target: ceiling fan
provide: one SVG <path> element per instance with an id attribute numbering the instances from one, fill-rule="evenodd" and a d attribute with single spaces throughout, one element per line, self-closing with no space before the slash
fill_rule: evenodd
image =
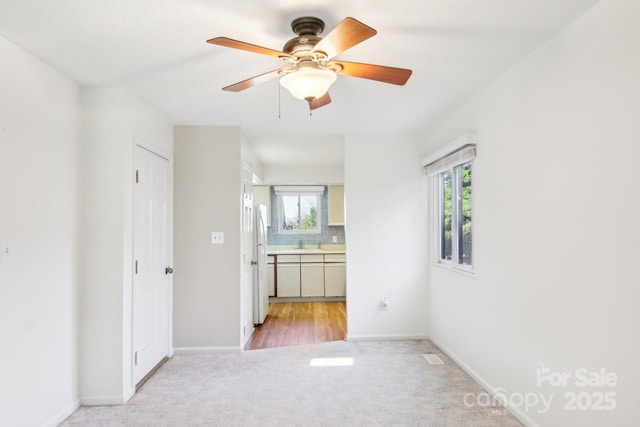
<path id="1" fill-rule="evenodd" d="M 288 40 L 281 51 L 271 49 L 224 37 L 218 37 L 207 40 L 208 43 L 274 57 L 287 62 L 287 66 L 241 81 L 223 88 L 226 91 L 238 92 L 280 76 L 280 84 L 288 90 L 294 97 L 307 101 L 311 110 L 324 106 L 331 102 L 328 89 L 335 81 L 338 74 L 368 79 L 398 85 L 404 85 L 412 73 L 409 69 L 334 60 L 337 55 L 375 35 L 377 31 L 353 18 L 347 17 L 325 36 L 321 37 L 325 24 L 321 19 L 314 17 L 301 17 L 294 20 L 291 25 L 292 30 L 298 36 Z"/>

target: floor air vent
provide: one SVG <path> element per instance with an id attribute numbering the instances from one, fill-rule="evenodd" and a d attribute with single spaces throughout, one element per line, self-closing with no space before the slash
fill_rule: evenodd
<path id="1" fill-rule="evenodd" d="M 433 365 L 437 365 L 444 364 L 443 360 L 439 358 L 436 354 L 423 354 L 423 356 L 429 363 Z"/>

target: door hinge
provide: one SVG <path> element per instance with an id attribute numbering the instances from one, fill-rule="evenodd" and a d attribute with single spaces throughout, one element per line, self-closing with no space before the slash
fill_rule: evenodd
<path id="1" fill-rule="evenodd" d="M 134 364 L 137 365 L 138 363 L 138 354 L 137 350 L 134 354 Z"/>
<path id="2" fill-rule="evenodd" d="M 136 170 L 136 174 L 135 181 L 137 183 L 139 183 L 139 170 Z"/>
<path id="3" fill-rule="evenodd" d="M 135 274 L 138 274 L 138 262 L 136 259 L 135 264 Z"/>

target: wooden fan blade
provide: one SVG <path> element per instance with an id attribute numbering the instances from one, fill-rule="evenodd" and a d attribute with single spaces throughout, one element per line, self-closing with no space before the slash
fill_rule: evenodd
<path id="1" fill-rule="evenodd" d="M 280 69 L 278 69 L 247 79 L 242 81 L 225 87 L 222 89 L 226 91 L 238 92 L 247 89 L 256 85 L 272 79 L 278 77 Z"/>
<path id="2" fill-rule="evenodd" d="M 314 47 L 313 52 L 322 52 L 326 55 L 328 59 L 332 58 L 352 47 L 377 34 L 376 30 L 352 18 L 348 17 L 342 21 Z"/>
<path id="3" fill-rule="evenodd" d="M 313 110 L 324 106 L 332 102 L 328 91 L 324 95 L 310 102 L 310 109 Z"/>
<path id="4" fill-rule="evenodd" d="M 378 65 L 340 61 L 332 62 L 341 66 L 342 70 L 336 72 L 339 74 L 362 78 L 398 85 L 404 85 L 412 74 L 412 70 Z"/>
<path id="5" fill-rule="evenodd" d="M 213 44 L 217 45 L 246 51 L 265 55 L 270 56 L 281 59 L 295 59 L 294 57 L 283 52 L 255 45 L 224 37 L 218 37 L 207 40 L 207 43 Z"/>

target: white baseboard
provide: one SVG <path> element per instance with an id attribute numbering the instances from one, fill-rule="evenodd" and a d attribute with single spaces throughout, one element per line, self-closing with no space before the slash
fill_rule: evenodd
<path id="1" fill-rule="evenodd" d="M 174 348 L 174 354 L 187 354 L 210 353 L 229 353 L 242 352 L 242 347 L 215 347 L 182 347 Z"/>
<path id="2" fill-rule="evenodd" d="M 134 395 L 136 391 L 135 387 L 132 387 L 128 390 L 127 390 L 123 397 L 124 399 L 124 403 L 125 403 Z"/>
<path id="3" fill-rule="evenodd" d="M 439 341 L 430 336 L 428 339 L 452 360 L 471 377 L 488 393 L 494 398 L 496 398 L 495 392 L 496 388 L 488 381 L 480 375 L 470 366 L 454 353 Z M 504 407 L 524 425 L 528 427 L 539 427 L 539 425 L 518 407 L 508 405 Z"/>
<path id="4" fill-rule="evenodd" d="M 82 406 L 107 406 L 122 405 L 126 403 L 135 393 L 135 389 L 129 389 L 127 393 L 121 396 L 86 396 L 82 397 Z"/>
<path id="5" fill-rule="evenodd" d="M 417 334 L 400 334 L 366 335 L 359 335 L 347 334 L 346 341 L 374 341 L 397 340 L 423 340 L 428 339 L 427 335 Z"/>
<path id="6" fill-rule="evenodd" d="M 63 421 L 77 410 L 81 405 L 81 400 L 77 399 L 68 405 L 57 414 L 44 424 L 47 427 L 55 427 L 59 425 Z"/>

